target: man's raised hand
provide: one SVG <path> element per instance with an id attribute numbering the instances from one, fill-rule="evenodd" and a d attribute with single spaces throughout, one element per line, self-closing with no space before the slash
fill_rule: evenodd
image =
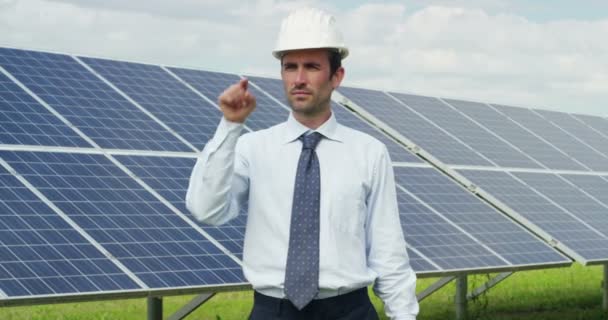
<path id="1" fill-rule="evenodd" d="M 239 82 L 229 87 L 219 96 L 218 101 L 220 108 L 223 113 L 225 119 L 229 121 L 243 123 L 246 119 L 256 107 L 256 100 L 255 98 L 248 89 L 248 79 L 241 79 Z"/>

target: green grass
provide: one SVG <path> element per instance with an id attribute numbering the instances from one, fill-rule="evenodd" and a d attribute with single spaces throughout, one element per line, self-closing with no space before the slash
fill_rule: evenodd
<path id="1" fill-rule="evenodd" d="M 602 267 L 584 267 L 576 265 L 570 268 L 550 269 L 533 271 L 517 272 L 477 299 L 469 303 L 469 319 L 490 320 L 555 320 L 581 320 L 608 319 L 608 313 L 602 311 Z M 0 308 L 0 320 L 38 320 L 59 319 L 63 320 L 88 319 L 99 320 L 104 319 L 146 319 L 147 308 L 145 299 L 126 300 L 19 307 L 8 307 Z M 213 320 L 236 320 L 246 319 L 252 304 L 252 292 L 229 292 L 219 293 L 191 315 L 188 319 Z M 421 302 L 420 320 L 442 320 L 454 318 L 454 284 L 451 283 Z M 171 314 L 189 301 L 193 296 L 181 296 L 164 298 L 164 311 L 165 317 Z M 490 275 L 475 275 L 469 277 L 469 289 L 483 284 Z M 418 290 L 422 290 L 437 279 L 419 279 Z M 383 314 L 382 303 L 374 296 L 373 301 L 377 309 L 382 314 L 381 319 L 387 319 Z"/>

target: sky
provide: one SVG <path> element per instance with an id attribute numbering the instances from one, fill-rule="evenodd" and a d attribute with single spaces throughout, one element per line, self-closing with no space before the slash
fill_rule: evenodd
<path id="1" fill-rule="evenodd" d="M 561 111 L 608 116 L 608 1 L 602 0 L 444 0 L 377 1 L 257 0 L 0 0 L 0 46 L 48 51 L 216 71 L 279 77 L 279 63 L 271 55 L 281 21 L 290 11 L 303 6 L 322 8 L 334 15 L 350 50 L 350 56 L 343 61 L 347 75 L 342 85 Z"/>

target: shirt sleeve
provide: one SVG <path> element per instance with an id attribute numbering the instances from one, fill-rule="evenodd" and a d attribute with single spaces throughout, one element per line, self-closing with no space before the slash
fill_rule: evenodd
<path id="1" fill-rule="evenodd" d="M 416 287 L 416 276 L 410 265 L 402 230 L 399 216 L 393 170 L 388 152 L 384 147 L 375 165 L 372 186 L 368 199 L 368 222 L 366 231 L 367 235 L 368 265 L 377 275 L 374 285 L 374 291 L 383 301 L 385 305 L 385 312 L 390 319 L 397 320 L 414 320 L 419 310 L 415 291 Z"/>
<path id="2" fill-rule="evenodd" d="M 239 139 L 244 124 L 232 122 L 222 118 L 213 137 L 207 144 L 199 156 L 191 174 L 186 199 L 186 206 L 198 221 L 213 225 L 221 225 L 236 217 L 241 209 L 247 203 L 248 191 L 248 166 Z"/>

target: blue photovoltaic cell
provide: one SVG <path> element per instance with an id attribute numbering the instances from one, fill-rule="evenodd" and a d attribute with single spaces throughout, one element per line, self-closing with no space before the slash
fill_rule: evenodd
<path id="1" fill-rule="evenodd" d="M 27 296 L 72 294 L 135 289 L 140 287 L 56 213 L 3 168 L 0 167 L 0 290 L 11 298 Z"/>
<path id="2" fill-rule="evenodd" d="M 45 108 L 21 88 L 2 73 L 0 73 L 0 144 L 34 145 L 49 146 L 80 147 L 92 147 L 72 129 L 70 128 Z"/>
<path id="3" fill-rule="evenodd" d="M 411 111 L 401 104 L 382 92 L 378 91 L 358 88 L 341 87 L 337 90 L 347 98 L 366 110 L 380 120 L 443 162 L 448 164 L 459 165 L 477 165 L 492 166 L 492 164 L 480 156 L 474 151 L 467 146 L 459 142 L 432 124 Z"/>
<path id="4" fill-rule="evenodd" d="M 608 156 L 608 137 L 605 137 L 582 122 L 571 115 L 566 113 L 551 111 L 535 110 L 546 119 L 573 135 L 599 152 L 604 156 Z M 603 170 L 604 171 L 608 171 L 608 161 L 607 161 Z"/>
<path id="5" fill-rule="evenodd" d="M 238 75 L 214 72 L 173 68 L 169 69 L 197 90 L 213 101 L 216 101 L 221 93 L 230 86 L 236 83 L 241 79 Z M 250 114 L 245 123 L 250 128 L 255 131 L 268 128 L 287 120 L 289 112 L 256 88 L 249 84 L 249 91 L 255 96 L 257 105 L 255 110 Z"/>
<path id="6" fill-rule="evenodd" d="M 186 145 L 110 87 L 72 58 L 66 55 L 12 49 L 0 48 L 0 64 L 9 72 L 33 92 L 103 148 L 172 151 L 192 151 Z"/>
<path id="7" fill-rule="evenodd" d="M 185 205 L 185 199 L 190 175 L 196 161 L 196 159 L 190 158 L 179 158 L 144 156 L 116 156 L 114 157 L 127 167 L 180 211 L 190 214 Z M 215 227 L 213 226 L 202 226 L 203 229 L 232 253 L 237 257 L 242 258 L 243 245 L 246 222 L 246 209 L 244 209 L 238 217 L 223 225 Z"/>
<path id="8" fill-rule="evenodd" d="M 608 238 L 593 227 L 585 224 L 544 197 L 506 172 L 500 172 L 473 170 L 459 170 L 459 172 L 476 184 L 535 225 L 549 234 L 551 238 L 562 243 L 588 261 L 608 260 Z M 561 181 L 559 185 L 565 185 Z"/>
<path id="9" fill-rule="evenodd" d="M 608 206 L 608 180 L 604 179 L 599 176 L 586 175 L 564 174 L 559 175 L 564 178 L 581 189 L 585 192 L 604 204 L 604 206 Z"/>
<path id="10" fill-rule="evenodd" d="M 512 174 L 534 188 L 565 209 L 603 234 L 608 237 L 608 207 L 604 206 L 583 193 L 580 189 L 567 183 L 554 174 L 517 172 Z"/>
<path id="11" fill-rule="evenodd" d="M 584 165 L 593 170 L 604 171 L 608 166 L 608 159 L 580 142 L 562 130 L 528 109 L 506 106 L 494 105 L 499 111 L 525 127 L 561 150 Z"/>
<path id="12" fill-rule="evenodd" d="M 207 141 L 211 139 L 222 116 L 221 112 L 213 105 L 187 87 L 168 73 L 158 66 L 107 60 L 86 58 L 80 58 L 105 78 L 172 129 L 201 151 Z"/>
<path id="13" fill-rule="evenodd" d="M 52 153 L 10 152 L 0 152 L 1 156 L 22 175 L 116 258 L 151 288 L 163 288 L 242 283 L 244 282 L 240 266 L 189 224 L 142 187 L 107 158 L 101 155 Z"/>
<path id="14" fill-rule="evenodd" d="M 422 161 L 393 140 L 358 117 L 344 107 L 332 101 L 331 106 L 337 120 L 341 124 L 346 126 L 366 133 L 376 138 L 386 145 L 393 162 L 413 162 L 420 163 Z M 276 99 L 287 103 L 282 81 L 277 79 L 257 77 L 249 77 L 253 82 Z"/>
<path id="15" fill-rule="evenodd" d="M 470 238 L 463 236 L 449 237 L 441 241 L 451 246 L 456 254 L 457 261 L 476 261 L 478 267 L 486 267 L 500 265 L 529 265 L 564 262 L 569 261 L 550 247 L 454 182 L 433 168 L 395 167 L 395 181 L 421 200 L 429 205 L 444 217 L 473 237 L 481 244 L 486 246 L 505 259 L 508 263 L 498 259 L 496 255 L 485 249 L 472 249 L 467 247 L 461 248 L 459 242 Z M 421 238 L 422 242 L 433 241 L 434 235 Z M 439 233 L 446 237 L 447 233 L 443 231 Z"/>
<path id="16" fill-rule="evenodd" d="M 504 167 L 512 167 L 539 168 L 540 166 L 518 150 L 512 147 L 458 112 L 454 110 L 437 98 L 396 93 L 389 93 L 404 103 L 410 108 L 419 113 L 463 142 L 499 166 Z"/>
<path id="17" fill-rule="evenodd" d="M 516 123 L 486 104 L 459 100 L 447 99 L 443 99 L 456 109 L 470 117 L 527 154 L 541 163 L 548 168 L 558 170 L 586 170 L 582 166 L 554 147 L 534 135 Z"/>

